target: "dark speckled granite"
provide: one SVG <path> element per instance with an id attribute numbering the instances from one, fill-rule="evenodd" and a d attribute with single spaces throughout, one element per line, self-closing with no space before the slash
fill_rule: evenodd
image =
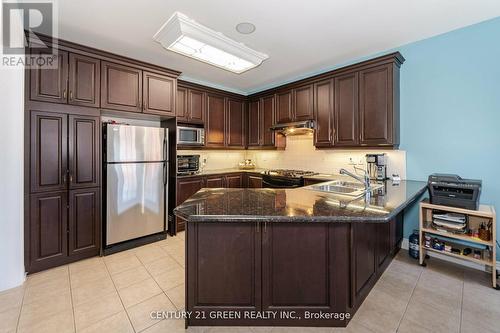
<path id="1" fill-rule="evenodd" d="M 364 197 L 354 200 L 346 197 L 315 191 L 307 187 L 296 189 L 228 189 L 224 188 L 212 189 L 202 189 L 174 210 L 176 215 L 191 222 L 207 222 L 211 221 L 224 222 L 258 221 L 273 222 L 387 222 L 398 214 L 409 205 L 413 203 L 425 192 L 427 183 L 419 181 L 401 181 L 399 185 L 395 185 L 391 181 L 387 181 L 383 190 L 376 190 L 367 201 Z"/>

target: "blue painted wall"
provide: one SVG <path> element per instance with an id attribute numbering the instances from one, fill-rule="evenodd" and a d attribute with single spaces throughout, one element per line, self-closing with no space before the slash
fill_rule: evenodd
<path id="1" fill-rule="evenodd" d="M 428 175 L 434 172 L 455 173 L 463 177 L 483 179 L 482 203 L 492 204 L 500 210 L 500 17 L 488 21 L 398 48 L 406 59 L 401 70 L 401 148 L 407 152 L 407 179 L 426 180 Z M 418 210 L 415 206 L 405 215 L 405 237 L 409 236 L 412 230 L 418 226 Z"/>

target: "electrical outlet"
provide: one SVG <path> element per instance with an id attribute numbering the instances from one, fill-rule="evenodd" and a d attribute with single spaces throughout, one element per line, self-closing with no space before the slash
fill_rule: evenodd
<path id="1" fill-rule="evenodd" d="M 349 161 L 348 164 L 351 165 L 356 165 L 356 164 L 353 158 L 351 157 L 349 157 Z"/>

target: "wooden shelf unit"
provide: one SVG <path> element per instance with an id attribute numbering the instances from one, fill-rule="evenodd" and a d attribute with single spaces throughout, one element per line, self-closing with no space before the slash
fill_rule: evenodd
<path id="1" fill-rule="evenodd" d="M 496 262 L 496 214 L 493 206 L 481 205 L 478 210 L 470 210 L 446 206 L 436 205 L 429 203 L 428 199 L 424 199 L 420 204 L 419 215 L 419 259 L 420 264 L 425 266 L 424 260 L 428 251 L 437 253 L 491 267 L 492 281 L 493 288 L 498 289 L 497 283 Z M 432 222 L 432 212 L 435 210 L 443 212 L 466 214 L 468 217 L 468 223 L 477 226 L 481 223 L 491 222 L 491 241 L 486 241 L 464 234 L 455 234 L 450 232 L 440 231 L 435 229 L 430 226 Z M 475 259 L 472 255 L 466 256 L 449 252 L 428 248 L 424 246 L 424 234 L 429 234 L 440 237 L 445 237 L 452 240 L 471 242 L 471 247 L 475 247 L 472 244 L 476 244 L 480 247 L 488 247 L 491 254 L 491 259 Z"/>

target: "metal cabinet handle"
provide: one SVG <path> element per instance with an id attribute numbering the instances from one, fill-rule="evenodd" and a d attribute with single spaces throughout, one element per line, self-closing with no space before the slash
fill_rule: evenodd
<path id="1" fill-rule="evenodd" d="M 65 100 L 67 96 L 67 92 L 65 88 L 63 91 L 63 97 Z"/>
<path id="2" fill-rule="evenodd" d="M 70 89 L 69 95 L 69 99 L 72 100 L 73 100 L 73 93 Z"/>
<path id="3" fill-rule="evenodd" d="M 259 233 L 260 233 L 260 223 L 258 222 L 256 222 L 256 232 Z"/>

